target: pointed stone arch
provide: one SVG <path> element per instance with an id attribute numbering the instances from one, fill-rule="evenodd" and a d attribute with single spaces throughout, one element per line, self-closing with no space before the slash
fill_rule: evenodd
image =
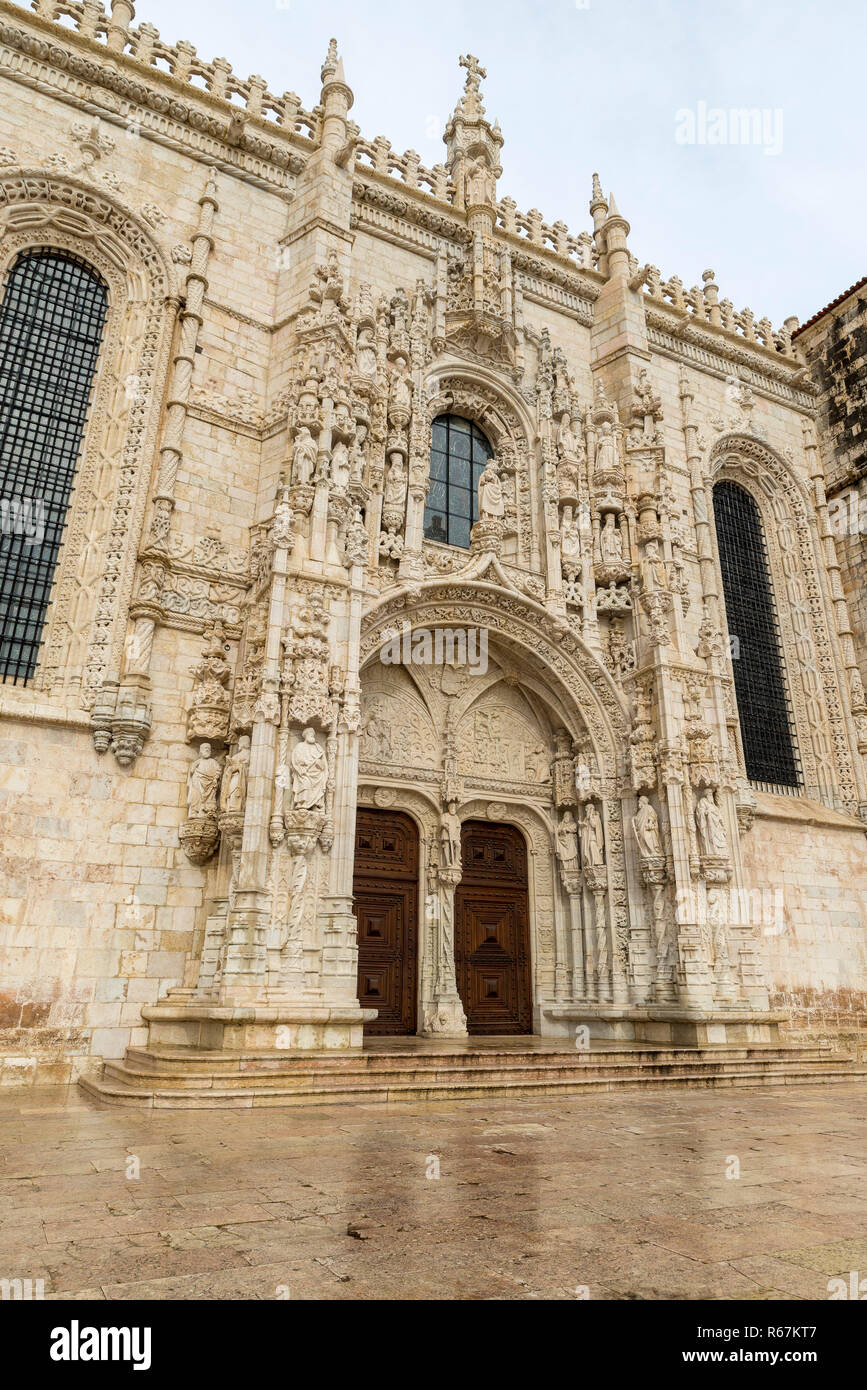
<path id="1" fill-rule="evenodd" d="M 630 919 L 625 853 L 622 791 L 627 784 L 628 718 L 624 701 L 603 665 L 567 624 L 527 597 L 483 581 L 459 583 L 433 582 L 383 598 L 363 618 L 360 645 L 360 663 L 362 690 L 365 670 L 388 639 L 406 623 L 414 630 L 421 628 L 484 626 L 495 645 L 510 652 L 521 674 L 521 684 L 536 685 L 540 694 L 559 715 L 559 723 L 575 741 L 587 741 L 598 767 L 607 849 L 607 887 L 612 957 L 615 952 L 619 970 L 632 969 Z M 497 802 L 497 793 L 475 793 Z M 530 800 L 524 802 L 525 809 L 533 809 Z"/>
<path id="2" fill-rule="evenodd" d="M 405 589 L 379 600 L 363 617 L 360 650 L 361 671 L 404 622 L 412 628 L 483 627 L 498 644 L 517 653 L 529 677 L 538 676 L 551 701 L 562 711 L 564 726 L 574 735 L 586 728 L 601 769 L 605 767 L 613 788 L 626 771 L 628 719 L 624 701 L 604 666 L 564 620 L 555 617 L 533 599 L 484 581 L 450 583 L 446 580 L 427 583 L 411 591 Z"/>
<path id="3" fill-rule="evenodd" d="M 108 310 L 87 423 L 45 625 L 42 654 L 32 685 L 67 707 L 89 708 L 103 679 L 120 666 L 139 538 L 144 517 L 169 353 L 173 305 L 178 290 L 176 269 L 143 223 L 108 193 L 71 174 L 8 166 L 0 172 L 0 281 L 20 253 L 45 246 L 73 253 L 95 267 L 108 289 Z"/>
<path id="4" fill-rule="evenodd" d="M 749 435 L 732 433 L 718 439 L 710 454 L 709 485 L 725 480 L 737 483 L 754 499 L 762 519 L 780 627 L 783 660 L 790 695 L 806 795 L 857 811 L 858 797 L 838 675 L 832 623 L 828 619 L 826 590 L 822 582 L 823 557 L 817 539 L 815 515 L 807 488 L 792 466 L 767 444 Z M 714 556 L 722 593 L 718 543 L 714 526 Z"/>

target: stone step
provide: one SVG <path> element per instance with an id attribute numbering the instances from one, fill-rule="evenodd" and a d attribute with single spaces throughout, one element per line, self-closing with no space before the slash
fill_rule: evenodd
<path id="1" fill-rule="evenodd" d="M 673 1069 L 672 1064 L 653 1057 L 606 1059 L 600 1066 L 592 1054 L 580 1057 L 561 1055 L 555 1062 L 539 1068 L 532 1057 L 515 1060 L 507 1067 L 492 1061 L 488 1066 L 471 1068 L 451 1064 L 451 1058 L 416 1059 L 413 1066 L 395 1067 L 384 1057 L 373 1067 L 357 1066 L 317 1070 L 297 1068 L 286 1062 L 275 1068 L 251 1067 L 232 1074 L 199 1066 L 177 1071 L 140 1066 L 129 1060 L 123 1063 L 106 1062 L 104 1076 L 129 1086 L 181 1088 L 187 1090 L 263 1087 L 269 1089 L 282 1086 L 305 1091 L 323 1091 L 354 1086 L 360 1090 L 374 1086 L 448 1084 L 462 1082 L 483 1084 L 488 1088 L 511 1082 L 559 1079 L 573 1075 L 607 1075 L 616 1080 L 659 1075 Z M 758 1072 L 784 1074 L 795 1064 L 817 1070 L 836 1070 L 839 1063 L 827 1058 L 722 1058 L 702 1056 L 679 1062 L 674 1067 L 693 1066 L 705 1071 L 726 1070 L 731 1074 L 748 1075 Z"/>
<path id="2" fill-rule="evenodd" d="M 310 1105 L 424 1103 L 462 1100 L 531 1099 L 545 1096 L 649 1090 L 659 1085 L 674 1088 L 736 1088 L 741 1086 L 826 1084 L 867 1078 L 867 1070 L 844 1066 L 830 1073 L 797 1068 L 785 1074 L 755 1073 L 747 1076 L 722 1072 L 690 1073 L 670 1073 L 660 1076 L 618 1080 L 609 1076 L 572 1077 L 559 1082 L 556 1078 L 541 1078 L 534 1082 L 501 1083 L 492 1087 L 472 1082 L 449 1085 L 408 1085 L 337 1088 L 318 1092 L 279 1088 L 228 1089 L 215 1091 L 154 1088 L 143 1090 L 117 1082 L 83 1079 L 80 1084 L 87 1093 L 107 1103 L 146 1108 L 247 1108 L 263 1106 L 285 1107 Z"/>
<path id="3" fill-rule="evenodd" d="M 583 1062 L 569 1055 L 560 1067 L 536 1067 L 537 1053 L 509 1054 L 519 1065 L 509 1068 L 495 1066 L 470 1070 L 450 1065 L 450 1055 L 415 1053 L 412 1072 L 390 1067 L 391 1056 L 379 1053 L 372 1067 L 313 1072 L 292 1065 L 298 1058 L 286 1059 L 280 1072 L 253 1070 L 233 1075 L 218 1070 L 182 1075 L 151 1071 L 126 1063 L 107 1062 L 101 1079 L 83 1078 L 80 1084 L 87 1093 L 110 1104 L 161 1108 L 224 1108 L 361 1103 L 403 1103 L 498 1098 L 512 1099 L 672 1087 L 727 1087 L 790 1084 L 830 1084 L 867 1078 L 867 1069 L 839 1056 L 797 1057 L 778 1049 L 769 1049 L 773 1056 L 754 1055 L 735 1060 L 718 1057 L 705 1048 L 674 1064 L 645 1053 L 646 1060 L 597 1063 L 607 1054 L 586 1054 Z M 544 1054 L 562 1059 L 564 1053 Z"/>
<path id="4" fill-rule="evenodd" d="M 318 1076 L 327 1074 L 370 1073 L 381 1069 L 413 1071 L 445 1066 L 476 1072 L 496 1068 L 508 1070 L 527 1067 L 559 1069 L 568 1064 L 611 1066 L 649 1062 L 672 1065 L 697 1060 L 742 1062 L 752 1059 L 761 1063 L 834 1060 L 836 1055 L 826 1047 L 811 1046 L 779 1047 L 731 1047 L 685 1048 L 643 1046 L 581 1051 L 566 1047 L 547 1051 L 485 1048 L 476 1052 L 443 1050 L 427 1053 L 416 1049 L 360 1052 L 316 1052 L 275 1054 L 273 1050 L 253 1051 L 210 1051 L 179 1047 L 128 1048 L 125 1065 L 140 1071 L 163 1075 L 238 1075 L 249 1071 L 307 1073 Z"/>

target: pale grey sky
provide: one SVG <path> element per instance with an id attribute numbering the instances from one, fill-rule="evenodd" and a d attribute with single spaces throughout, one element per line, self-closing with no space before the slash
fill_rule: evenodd
<path id="1" fill-rule="evenodd" d="M 319 71 L 331 35 L 337 37 L 355 102 L 352 114 L 367 139 L 384 134 L 398 151 L 414 148 L 427 166 L 443 160 L 442 130 L 463 85 L 458 55 L 473 52 L 488 70 L 483 90 L 489 118 L 499 118 L 505 139 L 500 195 L 511 195 L 522 212 L 536 206 L 550 224 L 560 217 L 574 233 L 589 228 L 590 177 L 595 169 L 633 227 L 628 244 L 635 255 L 691 286 L 713 267 L 722 295 L 779 325 L 790 312 L 804 320 L 867 272 L 865 150 L 867 135 L 865 0 L 577 0 L 436 0 L 426 4 L 381 0 L 137 0 L 136 22 L 151 21 L 166 42 L 189 39 L 201 58 L 226 57 L 238 75 L 263 74 L 273 91 L 295 90 L 308 108 L 318 101 Z M 713 109 L 758 108 L 768 113 L 762 144 L 713 143 Z M 678 112 L 694 112 L 701 137 L 700 102 L 706 107 L 705 141 L 678 142 Z"/>

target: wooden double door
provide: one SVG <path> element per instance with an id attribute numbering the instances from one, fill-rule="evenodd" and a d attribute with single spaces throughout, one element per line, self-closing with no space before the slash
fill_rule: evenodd
<path id="1" fill-rule="evenodd" d="M 519 831 L 508 825 L 469 821 L 462 826 L 463 877 L 455 892 L 454 942 L 456 981 L 471 1034 L 515 1034 L 532 1032 L 526 848 Z M 354 909 L 358 922 L 359 999 L 362 1006 L 379 1010 L 375 1021 L 364 1026 L 366 1035 L 407 1035 L 417 1031 L 419 878 L 419 840 L 414 821 L 402 813 L 358 808 L 356 828 L 354 887 Z"/>

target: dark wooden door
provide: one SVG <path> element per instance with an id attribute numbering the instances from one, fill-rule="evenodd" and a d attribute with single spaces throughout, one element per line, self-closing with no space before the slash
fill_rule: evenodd
<path id="1" fill-rule="evenodd" d="M 516 1034 L 532 1032 L 526 846 L 521 834 L 512 826 L 470 821 L 462 825 L 462 879 L 455 893 L 455 957 L 457 986 L 467 1017 L 468 1031 L 472 1034 Z"/>
<path id="2" fill-rule="evenodd" d="M 418 873 L 419 853 L 418 834 L 412 818 L 399 813 L 358 808 L 356 828 L 354 882 L 354 909 L 358 922 L 358 988 L 361 1007 L 378 1009 L 378 1018 L 364 1027 L 366 1035 L 412 1035 L 416 1030 L 417 963 L 418 946 Z"/>

